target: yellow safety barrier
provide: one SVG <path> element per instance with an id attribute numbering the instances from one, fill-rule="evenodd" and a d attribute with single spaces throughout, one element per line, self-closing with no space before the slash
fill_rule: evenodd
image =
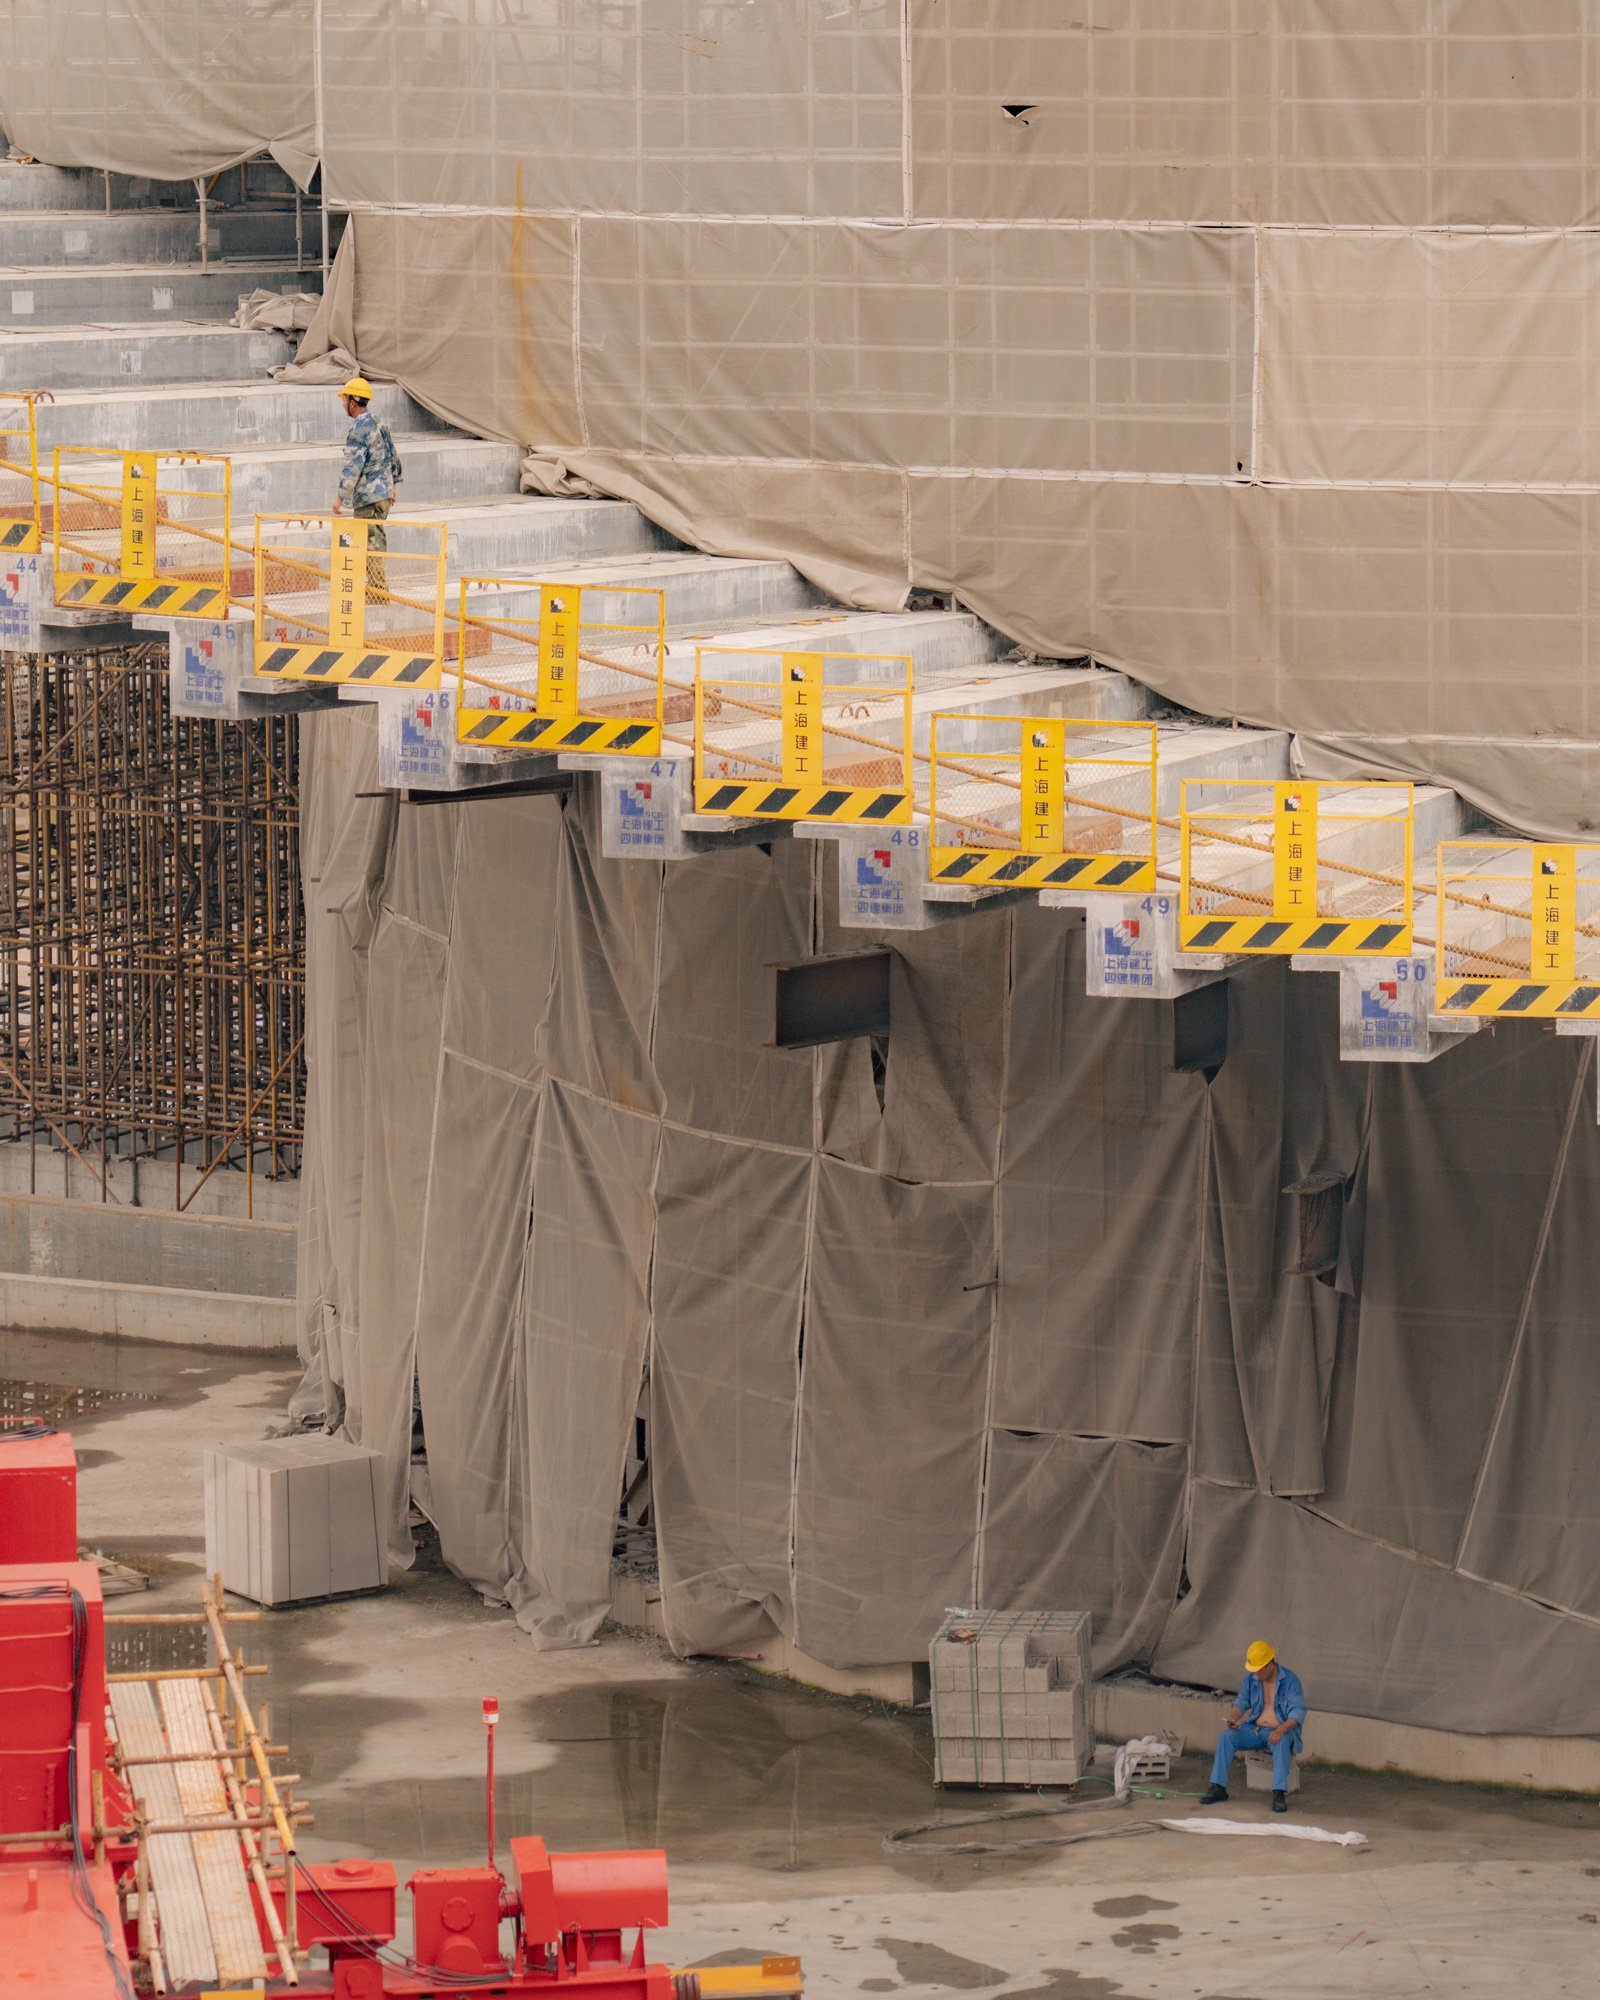
<path id="1" fill-rule="evenodd" d="M 257 516 L 254 580 L 255 627 L 254 664 L 257 675 L 298 681 L 436 690 L 442 682 L 447 529 L 441 524 L 407 520 L 381 522 L 341 515 L 312 517 Z"/>
<path id="2" fill-rule="evenodd" d="M 660 756 L 664 710 L 665 593 L 638 587 L 515 582 L 507 579 L 471 578 L 462 580 L 459 624 L 456 731 L 460 744 L 548 752 L 562 750 L 654 757 Z M 525 614 L 504 612 L 481 602 L 486 592 L 518 593 L 523 600 L 532 588 L 537 599 Z M 468 592 L 478 595 L 479 609 L 468 611 Z"/>
<path id="3" fill-rule="evenodd" d="M 1413 879 L 1412 862 L 1413 788 L 1407 783 L 1338 784 L 1291 780 L 1266 784 L 1244 780 L 1185 780 L 1181 797 L 1179 947 L 1183 952 L 1228 954 L 1318 954 L 1334 957 L 1405 954 L 1412 950 Z M 1337 858 L 1324 851 L 1337 835 Z"/>
<path id="4" fill-rule="evenodd" d="M 1442 842 L 1438 850 L 1439 934 L 1436 946 L 1435 1012 L 1449 1016 L 1600 1019 L 1600 845 L 1544 844 L 1484 840 Z"/>
<path id="5" fill-rule="evenodd" d="M 230 543 L 231 469 L 227 456 L 138 450 L 114 454 L 89 446 L 57 446 L 53 464 L 54 601 L 64 608 L 159 612 L 175 617 L 215 618 L 224 614 L 235 586 Z"/>
<path id="6" fill-rule="evenodd" d="M 694 727 L 694 795 L 696 812 L 723 816 L 883 825 L 906 824 L 912 817 L 912 663 L 908 657 L 705 647 L 697 648 Z"/>
<path id="7" fill-rule="evenodd" d="M 933 882 L 1030 888 L 1089 888 L 1133 894 L 1153 892 L 1156 880 L 1156 725 L 1142 722 L 940 714 L 932 718 L 929 876 Z"/>
<path id="8" fill-rule="evenodd" d="M 0 394 L 0 551 L 21 554 L 37 552 L 41 544 L 41 520 L 34 399 L 31 395 Z"/>

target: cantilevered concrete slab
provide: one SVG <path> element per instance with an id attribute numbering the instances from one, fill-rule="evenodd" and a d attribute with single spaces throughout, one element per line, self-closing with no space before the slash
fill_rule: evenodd
<path id="1" fill-rule="evenodd" d="M 0 252 L 11 266 L 185 265 L 201 261 L 200 219 L 197 213 L 150 208 L 118 213 L 43 213 L 28 210 L 0 211 Z M 205 220 L 205 259 L 227 260 L 272 258 L 293 261 L 296 253 L 296 218 L 293 210 L 274 206 L 209 211 Z"/>
<path id="2" fill-rule="evenodd" d="M 110 387 L 67 390 L 37 408 L 36 421 L 41 456 L 54 446 L 226 453 L 256 447 L 284 453 L 297 446 L 341 446 L 351 426 L 335 387 L 240 379 L 152 386 L 129 380 Z M 397 436 L 447 437 L 455 445 L 477 442 L 446 425 L 395 385 L 375 385 L 373 411 Z M 53 335 L 35 336 L 41 362 L 46 361 Z"/>
<path id="3" fill-rule="evenodd" d="M 436 509 L 406 504 L 391 518 L 402 522 L 408 515 L 442 522 L 447 530 L 447 575 L 453 581 L 464 576 L 514 574 L 519 567 L 532 578 L 547 573 L 562 559 L 652 557 L 673 545 L 668 537 L 628 502 L 560 499 L 529 494 Z M 339 690 L 256 677 L 253 662 L 254 615 L 242 601 L 227 620 L 177 621 L 140 617 L 139 629 L 168 633 L 171 650 L 171 698 L 175 713 L 234 719 L 296 707 L 333 705 Z M 241 595 L 250 588 L 247 568 L 237 571 Z M 458 592 L 448 591 L 447 616 L 459 606 Z"/>
<path id="4" fill-rule="evenodd" d="M 67 391 L 207 382 L 255 382 L 294 358 L 294 343 L 282 333 L 249 331 L 226 325 L 134 323 L 120 326 L 0 330 L 0 392 Z"/>
<path id="5" fill-rule="evenodd" d="M 51 326 L 78 328 L 100 324 L 189 321 L 227 323 L 241 299 L 256 290 L 321 292 L 321 273 L 316 263 L 297 265 L 292 254 L 212 263 L 210 267 L 145 261 L 81 268 L 27 263 L 0 235 L 0 253 L 9 260 L 0 270 L 0 329 Z"/>
<path id="6" fill-rule="evenodd" d="M 87 169 L 53 167 L 40 162 L 0 159 L 0 212 L 101 212 L 168 208 L 193 211 L 197 208 L 198 194 L 193 181 L 170 182 Z"/>

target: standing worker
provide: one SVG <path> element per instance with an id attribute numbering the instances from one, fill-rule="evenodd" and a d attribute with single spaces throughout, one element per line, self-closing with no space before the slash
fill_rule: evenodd
<path id="1" fill-rule="evenodd" d="M 1307 1705 L 1298 1676 L 1278 1662 L 1272 1644 L 1257 1640 L 1246 1650 L 1246 1675 L 1216 1746 L 1210 1786 L 1199 1799 L 1202 1806 L 1228 1800 L 1227 1782 L 1233 1757 L 1241 1751 L 1270 1750 L 1272 1757 L 1272 1811 L 1287 1812 L 1287 1792 L 1293 1756 L 1300 1752 Z"/>
<path id="2" fill-rule="evenodd" d="M 390 431 L 371 411 L 372 386 L 363 376 L 356 376 L 346 382 L 341 393 L 345 411 L 352 421 L 347 437 L 338 495 L 333 511 L 336 516 L 347 511 L 369 522 L 367 579 L 369 598 L 387 597 L 386 565 L 382 557 L 387 548 L 386 519 L 394 503 L 404 471 Z"/>

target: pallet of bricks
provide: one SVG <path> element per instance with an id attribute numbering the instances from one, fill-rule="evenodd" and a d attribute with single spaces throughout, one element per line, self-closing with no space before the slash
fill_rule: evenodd
<path id="1" fill-rule="evenodd" d="M 997 1612 L 951 1611 L 930 1645 L 930 1671 L 936 1782 L 942 1785 L 1029 1786 L 1075 1784 L 1093 1756 L 1089 1714 L 1090 1615 L 1077 1611 Z"/>

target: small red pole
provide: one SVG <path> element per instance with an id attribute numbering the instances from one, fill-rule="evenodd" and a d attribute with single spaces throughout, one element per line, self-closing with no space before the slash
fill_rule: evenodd
<path id="1" fill-rule="evenodd" d="M 490 1697 L 483 1700 L 482 1709 L 487 1738 L 487 1830 L 488 1864 L 491 1870 L 496 1870 L 495 1810 L 494 1793 L 494 1756 L 495 1730 L 499 1717 L 498 1700 Z"/>

